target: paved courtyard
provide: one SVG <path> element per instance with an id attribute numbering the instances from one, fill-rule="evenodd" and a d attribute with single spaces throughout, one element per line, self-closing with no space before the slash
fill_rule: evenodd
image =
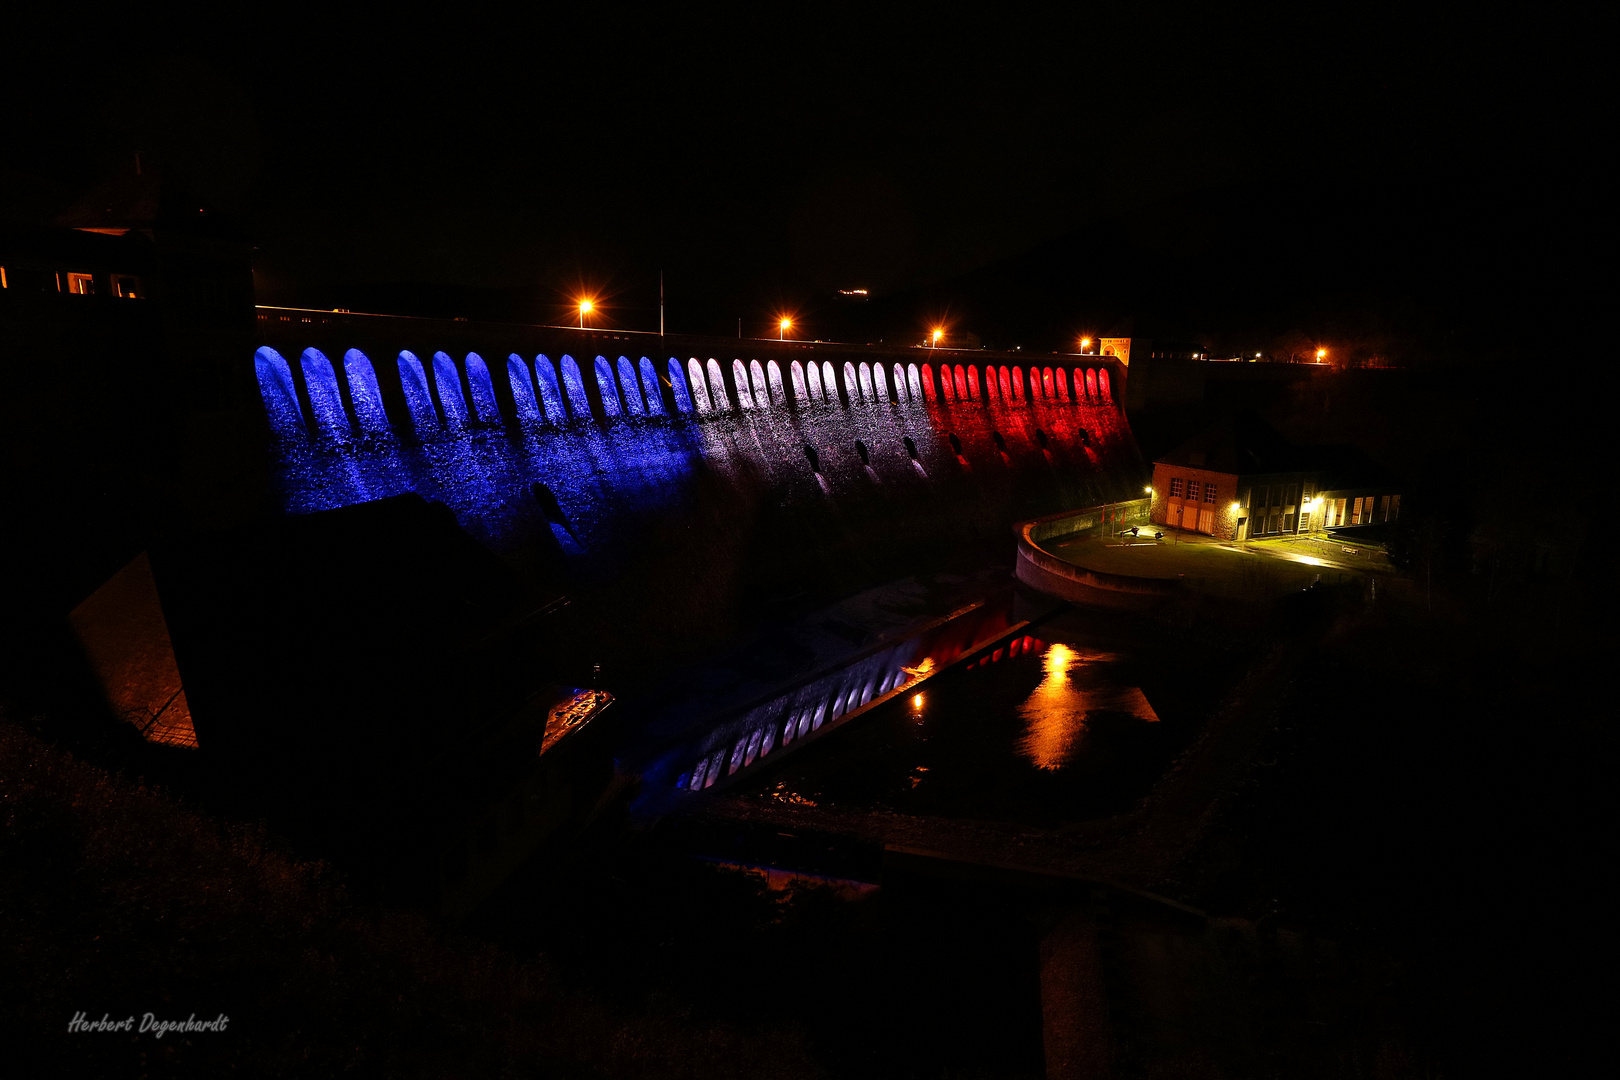
<path id="1" fill-rule="evenodd" d="M 1156 579 L 1178 580 L 1200 591 L 1233 597 L 1266 598 L 1307 588 L 1317 579 L 1333 583 L 1366 574 L 1392 572 L 1387 561 L 1379 550 L 1330 536 L 1281 538 L 1237 543 L 1220 541 L 1205 535 L 1161 529 L 1163 540 L 1152 539 L 1155 528 L 1142 528 L 1138 537 L 1114 536 L 1092 532 L 1046 541 L 1042 546 L 1052 554 L 1084 568 L 1106 573 Z"/>

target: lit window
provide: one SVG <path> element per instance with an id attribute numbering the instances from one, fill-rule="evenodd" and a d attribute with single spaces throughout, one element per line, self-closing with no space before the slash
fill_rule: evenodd
<path id="1" fill-rule="evenodd" d="M 1214 503 L 1216 500 L 1216 486 L 1213 482 L 1204 484 L 1204 492 L 1203 501 L 1206 503 Z"/>
<path id="2" fill-rule="evenodd" d="M 92 274 L 70 272 L 66 275 L 67 283 L 67 291 L 72 294 L 83 295 L 94 295 L 94 280 Z"/>
<path id="3" fill-rule="evenodd" d="M 9 285 L 5 268 L 0 265 L 0 289 L 9 288 Z"/>
<path id="4" fill-rule="evenodd" d="M 1183 482 L 1181 478 L 1172 478 L 1170 485 L 1170 497 L 1177 498 L 1183 496 Z"/>
<path id="5" fill-rule="evenodd" d="M 1200 482 L 1189 480 L 1187 487 L 1187 498 L 1191 501 L 1196 501 L 1199 499 L 1201 486 Z"/>
<path id="6" fill-rule="evenodd" d="M 121 298 L 144 298 L 145 294 L 142 279 L 136 275 L 114 274 L 111 278 L 112 292 L 114 296 Z"/>

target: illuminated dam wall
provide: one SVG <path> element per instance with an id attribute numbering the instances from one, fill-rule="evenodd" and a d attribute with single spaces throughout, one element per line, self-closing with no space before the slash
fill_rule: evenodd
<path id="1" fill-rule="evenodd" d="M 834 573 L 852 563 L 881 571 L 893 555 L 1004 533 L 1011 520 L 1138 494 L 1147 475 L 1121 406 L 1123 368 L 1104 358 L 630 335 L 548 328 L 506 329 L 417 320 L 363 322 L 364 316 L 285 313 L 261 314 L 262 342 L 252 361 L 274 448 L 275 496 L 285 513 L 306 513 L 412 491 L 450 506 L 463 526 L 497 551 L 543 548 L 575 572 L 609 576 L 683 549 L 691 561 L 670 571 L 719 580 L 739 550 L 775 553 L 767 579 L 788 588 L 801 575 Z M 457 340 L 435 348 L 434 332 Z"/>

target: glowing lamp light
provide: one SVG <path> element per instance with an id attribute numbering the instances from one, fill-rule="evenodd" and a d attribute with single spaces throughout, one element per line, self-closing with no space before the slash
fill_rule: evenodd
<path id="1" fill-rule="evenodd" d="M 1145 494 L 1152 495 L 1153 493 L 1153 488 L 1150 486 L 1144 488 Z"/>
<path id="2" fill-rule="evenodd" d="M 785 333 L 787 329 L 791 328 L 792 322 L 791 318 L 784 317 L 779 320 L 779 340 L 785 340 Z"/>
<path id="3" fill-rule="evenodd" d="M 579 302 L 578 307 L 580 322 L 580 327 L 583 329 L 585 325 L 585 317 L 594 310 L 594 303 L 590 300 L 586 299 Z"/>
<path id="4" fill-rule="evenodd" d="M 1091 339 L 1087 337 L 1083 337 L 1080 343 L 1082 352 L 1085 352 L 1089 347 L 1091 343 Z"/>
<path id="5" fill-rule="evenodd" d="M 912 707 L 919 709 L 923 706 L 924 700 L 924 695 L 920 693 L 915 695 L 912 700 Z"/>
<path id="6" fill-rule="evenodd" d="M 931 347 L 935 346 L 944 337 L 944 332 L 941 328 L 936 328 L 932 331 L 931 338 Z"/>
<path id="7" fill-rule="evenodd" d="M 1236 513 L 1240 508 L 1240 502 L 1235 501 L 1231 503 L 1231 510 Z"/>
<path id="8" fill-rule="evenodd" d="M 1327 351 L 1326 349 L 1318 349 L 1316 353 L 1316 359 L 1319 363 L 1325 358 Z"/>

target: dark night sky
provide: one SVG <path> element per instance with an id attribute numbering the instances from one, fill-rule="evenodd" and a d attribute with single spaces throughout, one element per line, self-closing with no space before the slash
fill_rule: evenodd
<path id="1" fill-rule="evenodd" d="M 1051 344 L 1079 329 L 1253 340 L 1292 329 L 1311 335 L 1426 332 L 1485 317 L 1536 326 L 1561 290 L 1547 286 L 1554 250 L 1580 223 L 1576 132 L 1595 129 L 1594 106 L 1568 65 L 1551 63 L 1571 26 L 1484 20 L 1465 26 L 1397 9 L 1247 15 L 1079 8 L 1060 18 L 986 7 L 977 14 L 884 15 L 866 6 L 819 7 L 776 17 L 538 9 L 518 18 L 459 14 L 436 23 L 333 18 L 211 27 L 207 42 L 150 25 L 98 26 L 94 42 L 11 65 L 0 172 L 0 216 L 27 219 L 60 206 L 140 147 L 245 227 L 258 245 L 261 294 L 351 306 L 442 306 L 467 290 L 504 290 L 482 308 L 552 321 L 580 283 L 611 298 L 608 317 L 627 328 L 656 329 L 656 274 L 667 275 L 672 330 L 733 332 L 739 314 L 758 333 L 778 306 L 798 310 L 807 330 L 908 334 L 938 312 L 998 343 Z M 837 286 L 868 286 L 880 298 L 853 329 L 821 300 Z M 375 282 L 423 282 L 463 291 L 375 290 Z M 13 43 L 56 41 L 60 26 L 15 33 Z"/>

